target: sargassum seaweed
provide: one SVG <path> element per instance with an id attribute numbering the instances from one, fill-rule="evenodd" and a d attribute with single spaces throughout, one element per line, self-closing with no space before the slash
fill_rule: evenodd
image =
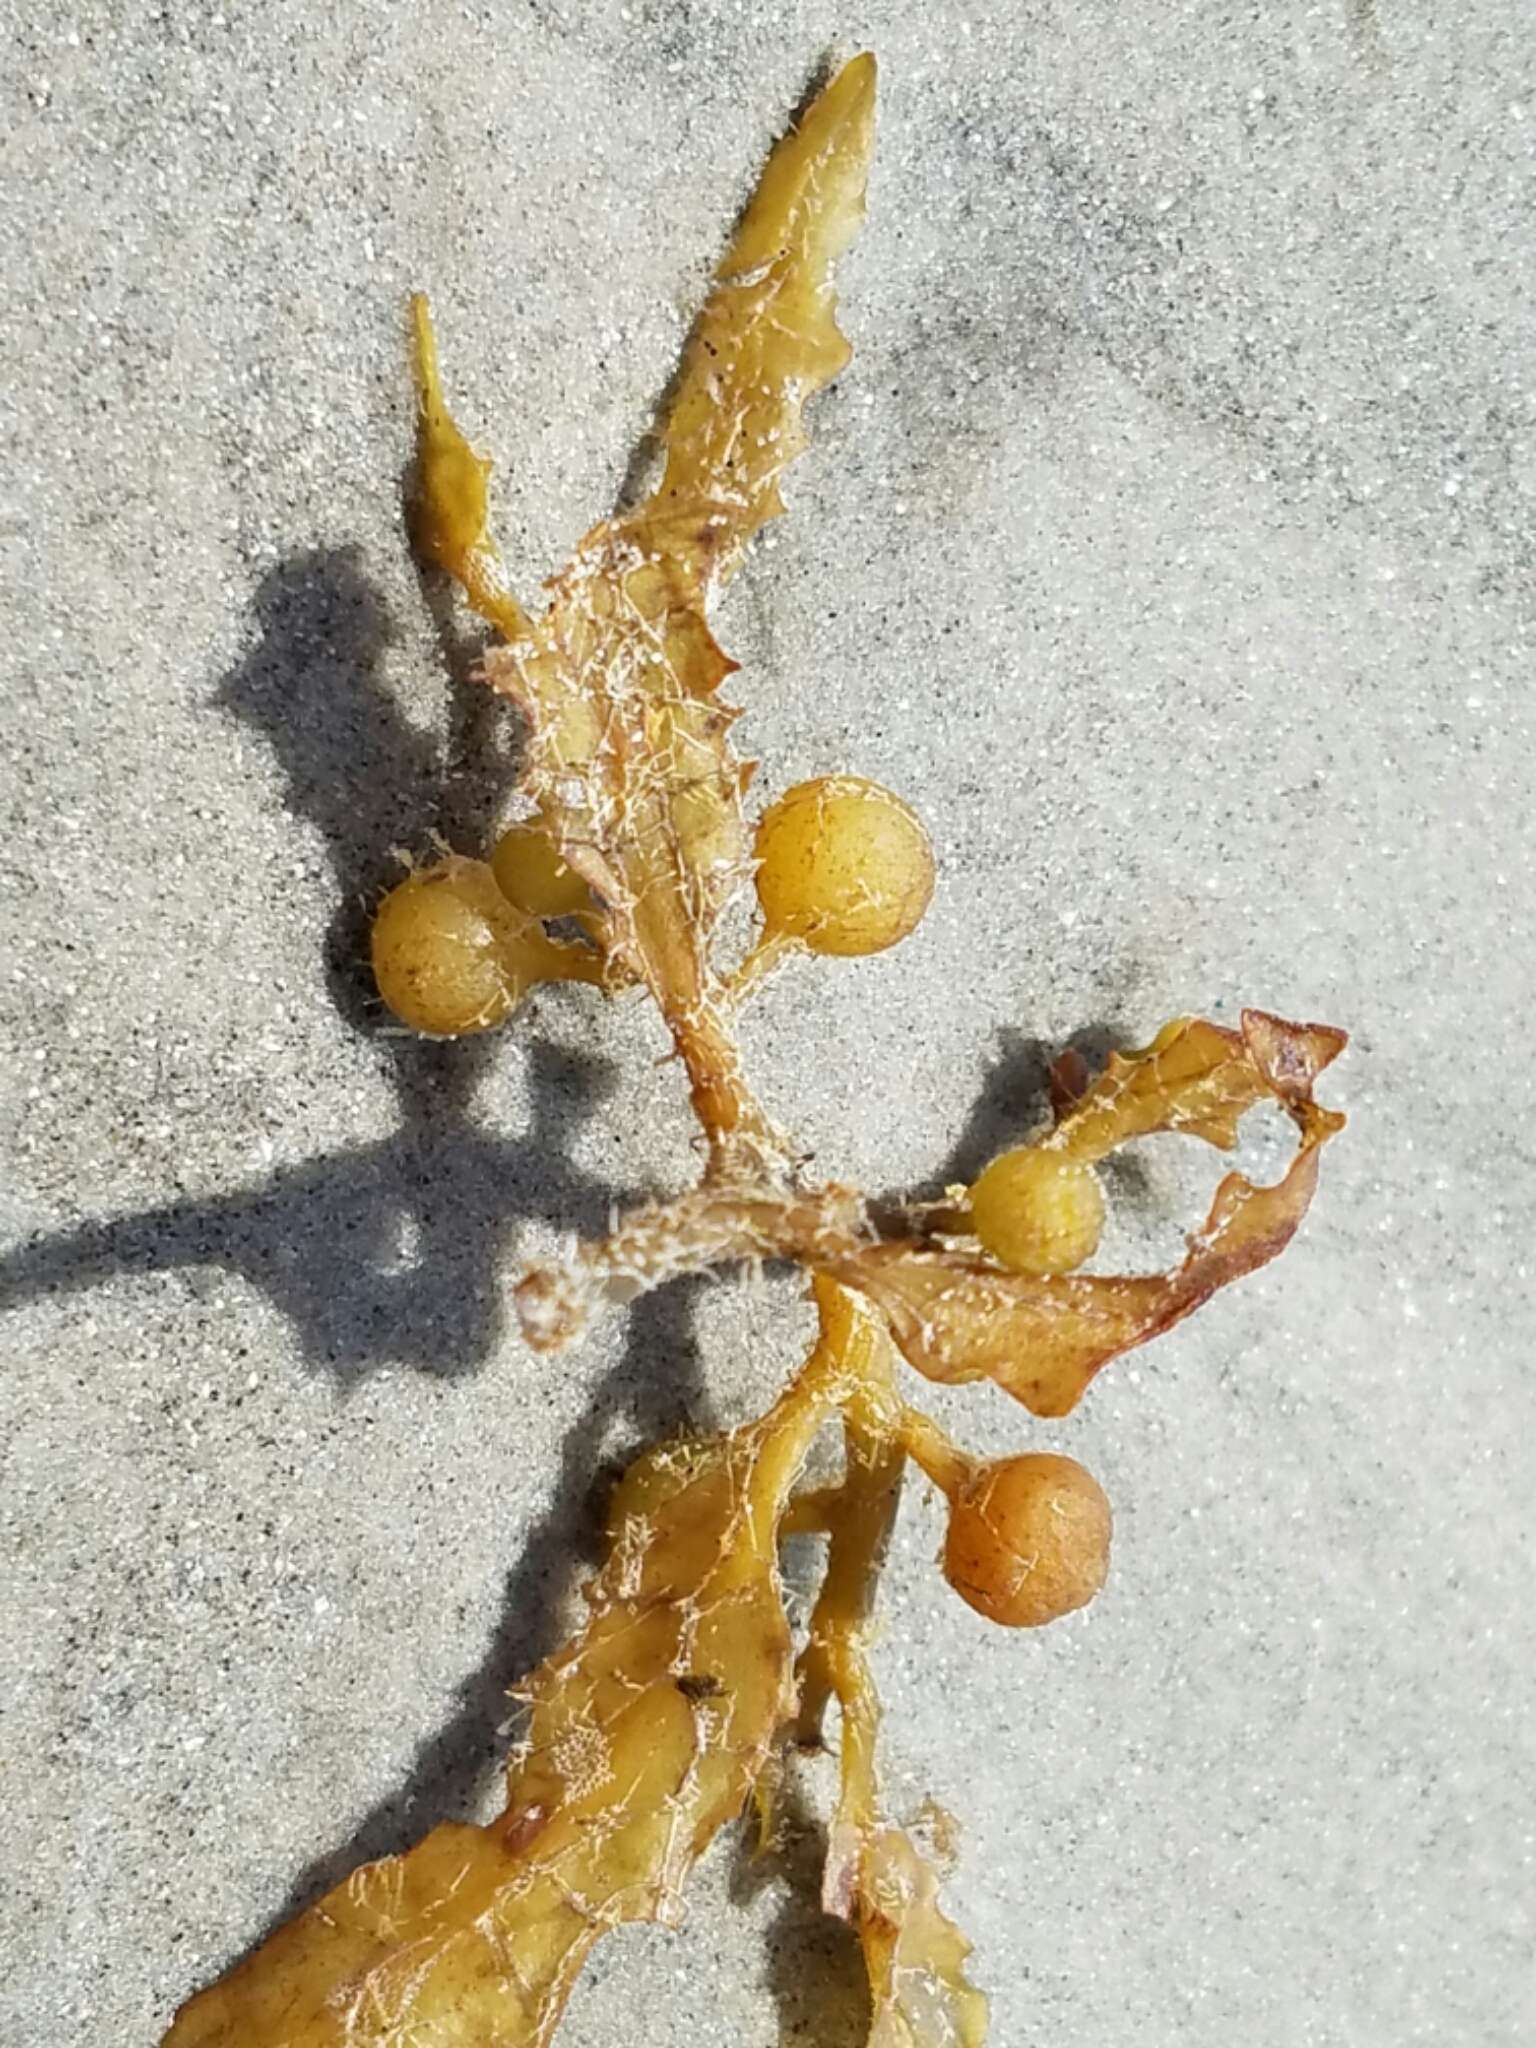
<path id="1" fill-rule="evenodd" d="M 491 1028 L 543 977 L 646 992 L 670 1036 L 707 1149 L 698 1185 L 622 1217 L 607 1237 L 521 1274 L 513 1298 L 532 1354 L 570 1344 L 593 1313 L 677 1277 L 734 1262 L 791 1260 L 808 1274 L 819 1326 L 810 1354 L 766 1415 L 726 1434 L 652 1448 L 620 1480 L 582 1626 L 517 1689 L 527 1720 L 496 1819 L 439 1825 L 410 1851 L 360 1868 L 181 2009 L 164 2048 L 543 2048 L 601 1935 L 629 1921 L 679 1922 L 687 1874 L 717 1833 L 753 1803 L 769 1822 L 785 1753 L 819 1749 L 835 1713 L 839 1768 L 821 1902 L 856 1930 L 869 1984 L 869 2048 L 982 2048 L 988 2012 L 918 1836 L 882 1813 L 876 1768 L 880 1710 L 870 1653 L 874 1592 L 908 1460 L 950 1497 L 945 1575 L 976 1611 L 1013 1627 L 1053 1620 L 1094 1596 L 1108 1567 L 1108 1504 L 1089 1474 L 1059 1455 L 974 1459 L 904 1396 L 902 1365 L 938 1383 L 993 1382 L 1038 1416 L 1065 1416 L 1108 1360 L 1159 1335 L 1290 1242 L 1315 1192 L 1320 1152 L 1344 1120 L 1312 1097 L 1344 1034 L 1248 1009 L 1236 1029 L 1182 1017 L 1094 1079 L 1069 1055 L 1053 1071 L 1053 1122 L 940 1203 L 877 1211 L 856 1188 L 812 1181 L 749 1085 L 734 1031 L 739 1008 L 793 951 L 856 956 L 907 936 L 932 888 L 932 849 L 912 809 L 860 777 L 823 778 L 787 793 L 750 838 L 742 808 L 753 765 L 736 758 L 720 686 L 734 667 L 709 630 L 708 608 L 761 524 L 781 513 L 780 475 L 806 445 L 802 408 L 850 359 L 835 317 L 831 266 L 860 223 L 873 130 L 875 62 L 865 55 L 840 72 L 773 153 L 693 330 L 663 432 L 661 482 L 642 504 L 591 529 L 535 619 L 515 597 L 489 526 L 488 469 L 448 410 L 426 301 L 413 302 L 420 455 L 413 539 L 499 633 L 484 673 L 525 715 L 524 820 L 488 860 L 451 853 L 386 898 L 374 931 L 378 985 L 407 1023 L 454 1032 Z M 1267 1102 L 1291 1118 L 1297 1151 L 1273 1186 L 1228 1173 L 1178 1266 L 1149 1276 L 1087 1273 L 1103 1208 L 1095 1165 L 1118 1146 L 1172 1131 L 1230 1150 L 1244 1113 Z M 778 1554 L 790 1531 L 825 1539 L 825 1577 L 798 1649 L 785 1608 Z M 715 960 L 722 910 L 754 871 L 764 932 L 733 970 Z M 843 1431 L 842 1476 L 813 1488 L 801 1476 L 815 1438 L 833 1422 Z"/>

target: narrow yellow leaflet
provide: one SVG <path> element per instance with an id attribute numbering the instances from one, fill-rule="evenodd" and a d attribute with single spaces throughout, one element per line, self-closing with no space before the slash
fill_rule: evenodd
<path id="1" fill-rule="evenodd" d="M 673 552 L 694 553 L 707 580 L 734 567 L 748 539 L 764 521 L 783 511 L 777 478 L 808 444 L 801 418 L 804 401 L 844 369 L 852 353 L 836 322 L 831 270 L 863 219 L 865 186 L 873 142 L 877 64 L 867 53 L 848 64 L 773 152 L 687 345 L 677 390 L 663 437 L 667 460 L 661 485 L 632 523 L 666 539 Z"/>
<path id="2" fill-rule="evenodd" d="M 889 1336 L 868 1301 L 820 1276 L 815 1282 L 825 1331 L 838 1344 L 840 1367 L 857 1389 L 845 1406 L 845 1467 L 842 1483 L 820 1496 L 821 1517 L 830 1538 L 824 1582 L 812 1613 L 800 1663 L 797 1738 L 804 1746 L 818 1743 L 825 1704 L 835 1696 L 840 1709 L 839 1795 L 830 1826 L 822 1895 L 825 1910 L 852 1923 L 859 1935 L 869 1979 L 872 2022 L 867 2048 L 983 2048 L 988 2003 L 964 1975 L 970 1945 L 939 1907 L 937 1876 L 908 1834 L 879 1820 L 875 1751 L 882 1712 L 868 1655 L 874 1588 L 890 1538 L 906 1453 L 898 1433 L 900 1411 L 892 1385 L 895 1357 Z"/>
<path id="3" fill-rule="evenodd" d="M 420 293 L 412 296 L 413 364 L 418 404 L 418 485 L 412 504 L 412 538 L 420 556 L 460 581 L 472 605 L 510 638 L 529 630 L 527 618 L 506 585 L 500 557 L 489 530 L 487 486 L 492 464 L 476 453 L 449 412 L 442 391 L 435 337 L 427 297 Z"/>

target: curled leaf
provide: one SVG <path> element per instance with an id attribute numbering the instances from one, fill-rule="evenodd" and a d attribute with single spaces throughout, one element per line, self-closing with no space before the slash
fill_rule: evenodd
<path id="1" fill-rule="evenodd" d="M 884 1310 L 898 1344 L 911 1363 L 932 1379 L 956 1383 L 989 1377 L 1040 1416 L 1066 1415 L 1105 1362 L 1169 1329 L 1218 1289 L 1276 1257 L 1298 1229 L 1316 1187 L 1319 1149 L 1345 1120 L 1312 1100 L 1312 1081 L 1346 1043 L 1344 1033 L 1247 1011 L 1239 1033 L 1189 1020 L 1169 1027 L 1144 1054 L 1118 1059 L 1041 1143 L 1095 1158 L 1127 1139 L 1157 1130 L 1186 1130 L 1219 1146 L 1231 1145 L 1241 1111 L 1266 1098 L 1280 1103 L 1298 1127 L 1298 1152 L 1279 1183 L 1258 1187 L 1237 1173 L 1226 1175 L 1183 1261 L 1170 1272 L 1151 1276 L 1067 1275 L 1043 1278 L 1011 1273 L 965 1252 L 900 1241 L 860 1250 L 833 1270 L 849 1285 L 861 1289 Z"/>
<path id="2" fill-rule="evenodd" d="M 1125 1142 L 1158 1132 L 1186 1132 L 1224 1150 L 1236 1145 L 1240 1118 L 1260 1101 L 1273 1098 L 1286 1106 L 1307 1096 L 1314 1078 L 1343 1049 L 1346 1035 L 1330 1027 L 1289 1024 L 1262 1011 L 1244 1011 L 1241 1031 L 1233 1031 L 1198 1018 L 1178 1018 L 1167 1024 L 1145 1051 L 1110 1055 L 1103 1073 L 1064 1108 L 1043 1146 L 1091 1163 Z"/>

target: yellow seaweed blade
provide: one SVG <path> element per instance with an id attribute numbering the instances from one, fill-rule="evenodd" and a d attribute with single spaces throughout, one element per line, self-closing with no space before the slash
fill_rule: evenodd
<path id="1" fill-rule="evenodd" d="M 868 2048 L 983 2048 L 987 2030 L 988 2000 L 964 1975 L 971 1945 L 939 1907 L 937 1876 L 907 1833 L 892 1827 L 876 1827 L 866 1838 L 861 1859 L 858 1906 L 859 1928 L 870 1979 L 873 2013 Z"/>
<path id="2" fill-rule="evenodd" d="M 730 572 L 756 528 L 783 510 L 777 478 L 808 444 L 801 419 L 803 402 L 843 370 L 852 352 L 836 322 L 831 270 L 861 223 L 873 137 L 877 72 L 874 56 L 864 53 L 845 67 L 774 150 L 686 347 L 680 378 L 663 437 L 667 459 L 662 484 L 631 523 L 664 534 L 673 552 L 697 551 L 703 579 Z"/>
<path id="3" fill-rule="evenodd" d="M 611 527 L 591 535 L 569 570 L 556 583 L 556 599 L 531 641 L 489 651 L 486 676 L 521 706 L 530 722 L 522 786 L 537 801 L 549 837 L 600 899 L 604 949 L 649 987 L 675 1036 L 707 1130 L 748 1132 L 771 1150 L 772 1135 L 745 1088 L 708 959 L 708 940 L 721 908 L 746 870 L 746 837 L 740 806 L 741 770 L 727 739 L 734 713 L 713 694 L 730 665 L 709 635 L 691 578 L 667 558 L 643 557 Z"/>
<path id="4" fill-rule="evenodd" d="M 608 1565 L 588 1592 L 593 1611 L 585 1628 L 531 1677 L 524 1694 L 531 1707 L 528 1746 L 509 1774 L 507 1810 L 490 1826 L 442 1825 L 407 1854 L 364 1867 L 273 1937 L 227 1977 L 187 2003 L 163 2045 L 167 2048 L 545 2048 L 592 1944 L 622 1921 L 679 1918 L 681 1885 L 698 1853 L 743 1804 L 789 1706 L 791 1644 L 775 1562 L 778 1517 L 822 1411 L 818 1397 L 792 1393 L 759 1424 L 692 1449 L 673 1487 L 648 1487 L 639 1512 L 622 1518 Z"/>
<path id="5" fill-rule="evenodd" d="M 1185 1132 L 1224 1150 L 1235 1146 L 1242 1116 L 1268 1096 L 1287 1102 L 1339 1053 L 1344 1035 L 1326 1026 L 1283 1025 L 1284 1059 L 1275 1073 L 1255 1058 L 1249 1023 L 1237 1032 L 1197 1018 L 1183 1017 L 1166 1024 L 1148 1048 L 1127 1054 L 1111 1053 L 1105 1072 L 1067 1109 L 1044 1145 L 1087 1161 L 1097 1160 L 1116 1147 L 1155 1132 Z M 1263 1022 L 1260 1012 L 1246 1014 Z"/>
<path id="6" fill-rule="evenodd" d="M 489 529 L 487 484 L 492 464 L 476 453 L 453 418 L 444 396 L 429 305 L 424 293 L 412 295 L 413 367 L 418 399 L 418 489 L 412 508 L 412 539 L 421 556 L 459 581 L 472 605 L 511 639 L 529 630 L 529 621 L 507 588 L 499 555 Z"/>
<path id="7" fill-rule="evenodd" d="M 509 1971 L 499 1957 L 500 1902 L 520 1867 L 494 1829 L 449 1823 L 433 1831 L 407 1855 L 364 1866 L 272 1937 L 236 1970 L 182 2007 L 162 2048 L 398 2048 L 425 2013 L 438 2014 L 443 2042 L 536 2043 L 541 1989 L 538 1972 Z M 546 1917 L 536 1932 L 540 1949 L 577 1944 L 583 1935 L 579 1916 L 569 1912 L 552 1926 Z"/>

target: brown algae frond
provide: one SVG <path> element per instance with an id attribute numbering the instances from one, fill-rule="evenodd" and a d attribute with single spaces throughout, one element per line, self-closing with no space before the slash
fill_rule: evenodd
<path id="1" fill-rule="evenodd" d="M 409 875 L 379 906 L 372 942 L 379 993 L 404 1025 L 448 1037 L 502 1026 L 541 979 L 644 989 L 668 1030 L 707 1149 L 699 1185 L 621 1218 L 608 1237 L 517 1280 L 518 1316 L 535 1351 L 571 1343 L 590 1315 L 685 1273 L 773 1257 L 804 1269 L 818 1309 L 818 1339 L 766 1415 L 720 1437 L 646 1451 L 619 1483 L 583 1626 L 518 1689 L 528 1717 L 494 1821 L 442 1824 L 407 1853 L 361 1868 L 180 2010 L 166 2048 L 543 2048 L 588 1955 L 607 1931 L 631 1920 L 678 1921 L 692 1864 L 753 1801 L 766 1813 L 783 1752 L 821 1746 L 833 1717 L 840 1765 L 822 1901 L 856 1930 L 870 1979 L 871 2048 L 981 2048 L 987 2003 L 967 1977 L 968 1944 L 938 1904 L 939 1873 L 916 1839 L 882 1812 L 878 1775 L 879 1703 L 868 1653 L 877 1578 L 909 1460 L 949 1497 L 944 1576 L 977 1613 L 1010 1628 L 1048 1623 L 1094 1597 L 1108 1568 L 1111 1511 L 1099 1484 L 1075 1460 L 1039 1450 L 984 1462 L 908 1401 L 906 1366 L 936 1382 L 994 1381 L 1038 1416 L 1067 1415 L 1098 1371 L 1283 1250 L 1308 1210 L 1323 1146 L 1343 1122 L 1311 1094 L 1344 1034 L 1248 1010 L 1236 1031 L 1181 1017 L 1091 1081 L 1075 1059 L 1057 1065 L 1053 1127 L 1008 1148 L 942 1210 L 876 1220 L 858 1189 L 808 1180 L 749 1085 L 733 1029 L 742 1004 L 788 954 L 853 957 L 900 943 L 918 926 L 933 888 L 933 851 L 915 809 L 854 773 L 787 790 L 748 828 L 743 801 L 753 767 L 732 751 L 737 714 L 718 693 L 735 666 L 712 638 L 708 607 L 760 525 L 782 512 L 781 472 L 807 445 L 802 408 L 851 355 L 836 322 L 831 267 L 859 225 L 873 136 L 876 65 L 862 55 L 837 76 L 773 153 L 688 342 L 653 495 L 587 534 L 536 616 L 514 597 L 489 527 L 489 464 L 470 447 L 447 408 L 427 303 L 413 302 L 420 483 L 412 539 L 499 633 L 485 676 L 525 714 L 524 819 L 489 849 L 449 854 Z M 1151 1276 L 1087 1273 L 1105 1211 L 1097 1164 L 1120 1145 L 1166 1130 L 1229 1149 L 1246 1110 L 1278 1103 L 1296 1128 L 1295 1157 L 1274 1186 L 1228 1174 L 1178 1267 Z M 791 1529 L 826 1540 L 822 1589 L 798 1644 L 785 1611 L 778 1550 Z M 722 909 L 755 879 L 761 936 L 734 966 L 715 957 Z M 813 1441 L 831 1424 L 843 1435 L 842 1476 L 812 1490 L 800 1478 Z"/>

